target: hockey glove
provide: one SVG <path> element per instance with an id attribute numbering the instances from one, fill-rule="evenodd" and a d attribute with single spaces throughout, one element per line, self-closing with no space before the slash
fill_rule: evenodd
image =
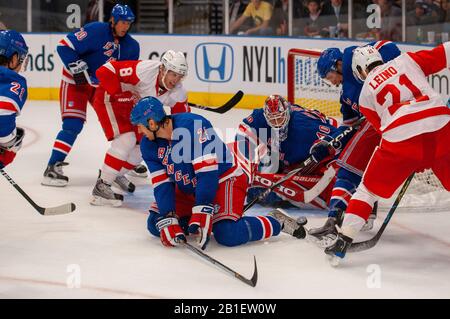
<path id="1" fill-rule="evenodd" d="M 68 65 L 70 71 L 73 76 L 76 85 L 82 85 L 89 84 L 90 80 L 89 81 L 88 67 L 87 63 L 80 59 L 80 60 L 70 63 Z"/>
<path id="2" fill-rule="evenodd" d="M 329 160 L 333 158 L 336 154 L 336 150 L 332 147 L 326 139 L 322 140 L 320 140 L 312 146 L 310 150 L 310 154 L 315 162 L 319 163 L 325 160 Z"/>
<path id="3" fill-rule="evenodd" d="M 9 142 L 0 144 L 0 168 L 2 169 L 13 161 L 15 157 L 17 152 L 20 150 L 25 133 L 24 129 L 17 127 L 16 130 L 16 136 L 10 141 Z"/>
<path id="4" fill-rule="evenodd" d="M 192 208 L 192 215 L 190 219 L 188 229 L 189 233 L 196 234 L 200 234 L 199 245 L 203 251 L 204 250 L 209 241 L 211 235 L 212 229 L 212 217 L 214 213 L 214 207 L 211 205 L 199 205 Z"/>
<path id="5" fill-rule="evenodd" d="M 182 242 L 186 242 L 186 238 L 181 227 L 180 226 L 176 217 L 172 212 L 167 215 L 162 217 L 157 221 L 156 226 L 160 233 L 160 239 L 163 245 L 168 247 L 172 247 L 176 246 Z"/>

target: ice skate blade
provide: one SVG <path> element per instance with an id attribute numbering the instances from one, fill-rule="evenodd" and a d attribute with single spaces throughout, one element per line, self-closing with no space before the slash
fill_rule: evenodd
<path id="1" fill-rule="evenodd" d="M 45 178 L 41 181 L 41 185 L 45 186 L 58 187 L 65 187 L 68 183 L 68 181 L 56 179 L 48 177 L 43 177 Z"/>
<path id="2" fill-rule="evenodd" d="M 117 200 L 107 199 L 97 196 L 93 195 L 91 199 L 90 204 L 96 206 L 109 206 L 118 207 L 122 206 L 123 201 L 121 200 Z"/>

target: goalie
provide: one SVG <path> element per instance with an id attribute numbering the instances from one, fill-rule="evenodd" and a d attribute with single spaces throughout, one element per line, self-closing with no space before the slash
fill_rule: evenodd
<path id="1" fill-rule="evenodd" d="M 241 165 L 250 178 L 253 187 L 249 191 L 248 199 L 249 201 L 282 178 L 310 156 L 324 159 L 315 161 L 315 165 L 305 168 L 301 175 L 297 175 L 283 183 L 267 196 L 263 204 L 275 205 L 279 206 L 287 202 L 297 207 L 304 208 L 326 209 L 330 196 L 335 172 L 333 166 L 334 158 L 340 151 L 345 141 L 339 146 L 331 150 L 326 150 L 327 156 L 322 156 L 323 149 L 315 147 L 322 142 L 329 141 L 331 136 L 336 130 L 337 123 L 335 119 L 329 118 L 317 111 L 303 108 L 297 105 L 292 105 L 280 95 L 270 95 L 266 100 L 263 108 L 257 109 L 240 124 L 236 138 L 236 143 L 234 150 Z M 305 201 L 305 192 L 313 188 L 318 182 L 322 185 L 314 196 L 310 204 Z"/>

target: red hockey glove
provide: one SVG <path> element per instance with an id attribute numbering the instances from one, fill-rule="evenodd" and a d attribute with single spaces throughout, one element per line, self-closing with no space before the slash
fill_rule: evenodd
<path id="1" fill-rule="evenodd" d="M 0 148 L 0 169 L 2 169 L 13 161 L 16 155 L 16 153 L 11 151 Z"/>
<path id="2" fill-rule="evenodd" d="M 189 233 L 196 234 L 200 234 L 199 245 L 203 251 L 204 250 L 210 238 L 212 230 L 212 217 L 214 213 L 214 207 L 211 205 L 200 205 L 192 207 L 192 215 L 190 219 L 188 229 Z"/>
<path id="3" fill-rule="evenodd" d="M 169 214 L 160 218 L 156 224 L 157 229 L 160 231 L 160 239 L 163 245 L 168 247 L 172 247 L 176 246 L 182 242 L 186 242 L 186 238 L 181 227 L 180 226 L 177 219 L 173 213 L 169 213 Z"/>

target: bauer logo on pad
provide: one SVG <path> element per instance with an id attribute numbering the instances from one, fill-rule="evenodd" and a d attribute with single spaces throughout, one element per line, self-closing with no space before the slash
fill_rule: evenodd
<path id="1" fill-rule="evenodd" d="M 213 42 L 199 44 L 195 49 L 195 66 L 198 79 L 205 82 L 226 82 L 230 81 L 233 75 L 234 65 L 234 53 L 233 49 L 229 44 Z"/>

